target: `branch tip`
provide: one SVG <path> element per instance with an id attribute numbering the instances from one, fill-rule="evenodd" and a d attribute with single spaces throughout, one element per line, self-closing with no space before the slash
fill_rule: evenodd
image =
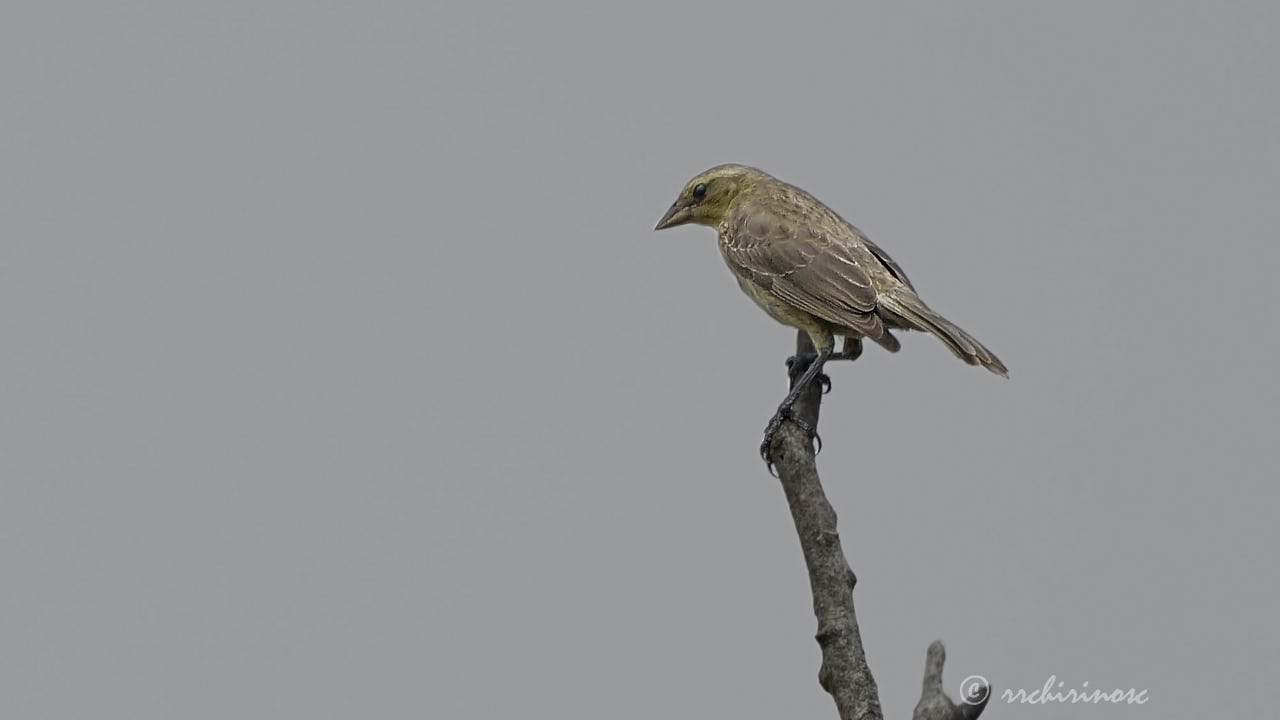
<path id="1" fill-rule="evenodd" d="M 940 641 L 935 641 L 928 647 L 921 697 L 913 714 L 913 720 L 976 720 L 985 708 L 990 697 L 990 688 L 985 679 L 979 676 L 972 676 L 964 680 L 960 689 L 962 703 L 957 705 L 948 697 L 943 689 L 942 677 L 946 656 L 945 648 Z"/>

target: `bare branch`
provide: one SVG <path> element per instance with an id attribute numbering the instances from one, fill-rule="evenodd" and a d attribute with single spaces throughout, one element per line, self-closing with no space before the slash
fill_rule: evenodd
<path id="1" fill-rule="evenodd" d="M 836 515 L 825 494 L 816 469 L 814 448 L 806 433 L 793 423 L 784 423 L 773 446 L 773 457 L 794 521 L 809 574 L 818 631 L 816 636 L 823 658 L 819 676 L 820 685 L 833 696 L 841 720 L 883 720 L 876 684 L 867 665 L 851 594 L 857 580 L 844 555 L 838 535 Z M 922 694 L 912 720 L 976 720 L 987 704 L 990 688 L 979 678 L 963 691 L 967 702 L 956 706 L 943 691 L 942 675 L 946 649 L 936 640 L 928 649 Z M 817 428 L 822 394 L 821 383 L 811 383 L 794 405 L 795 414 L 811 427 Z M 812 355 L 816 352 L 807 334 L 801 330 L 797 340 L 797 355 Z"/>
<path id="2" fill-rule="evenodd" d="M 882 720 L 883 716 L 876 685 L 866 661 L 851 596 L 856 579 L 846 560 L 838 536 L 836 515 L 825 494 L 816 469 L 813 446 L 805 433 L 792 423 L 784 423 L 774 447 L 774 459 L 799 537 L 809 574 L 818 631 L 816 637 L 824 657 L 818 678 L 821 686 L 832 695 L 842 720 Z M 811 383 L 793 408 L 801 419 L 816 429 L 822 392 L 820 383 Z M 799 332 L 797 344 L 797 355 L 811 355 L 816 352 L 806 333 Z"/>

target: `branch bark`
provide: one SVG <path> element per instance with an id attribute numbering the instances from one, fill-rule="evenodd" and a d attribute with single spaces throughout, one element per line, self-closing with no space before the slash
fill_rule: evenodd
<path id="1" fill-rule="evenodd" d="M 808 570 L 818 628 L 816 638 L 823 654 L 818 683 L 833 697 L 841 720 L 883 720 L 877 686 L 865 658 L 852 597 L 856 578 L 847 561 L 839 539 L 836 514 L 826 496 L 816 468 L 814 446 L 804 432 L 793 423 L 784 423 L 774 443 L 774 461 L 797 531 Z M 913 716 L 915 720 L 976 720 L 986 703 L 955 705 L 943 693 L 941 677 L 945 653 L 939 641 L 929 647 L 922 697 Z M 811 383 L 798 399 L 793 412 L 812 427 L 817 428 L 822 394 L 821 383 Z M 798 332 L 796 355 L 812 355 L 816 352 L 806 332 Z"/>

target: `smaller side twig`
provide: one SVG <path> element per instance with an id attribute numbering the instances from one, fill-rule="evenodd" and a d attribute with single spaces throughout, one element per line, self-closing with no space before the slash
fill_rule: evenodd
<path id="1" fill-rule="evenodd" d="M 970 678 L 976 684 L 960 688 L 965 695 L 965 702 L 959 705 L 955 704 L 945 693 L 943 689 L 942 676 L 945 659 L 945 649 L 941 641 L 934 641 L 928 649 L 921 697 L 913 713 L 913 720 L 976 720 L 986 707 L 990 693 L 990 688 L 982 678 Z"/>

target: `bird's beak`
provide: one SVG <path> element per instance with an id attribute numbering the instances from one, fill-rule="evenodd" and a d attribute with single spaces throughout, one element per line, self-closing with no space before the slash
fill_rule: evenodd
<path id="1" fill-rule="evenodd" d="M 690 222 L 693 216 L 691 207 L 681 207 L 677 204 L 673 204 L 667 212 L 655 226 L 655 231 L 677 226 Z"/>

